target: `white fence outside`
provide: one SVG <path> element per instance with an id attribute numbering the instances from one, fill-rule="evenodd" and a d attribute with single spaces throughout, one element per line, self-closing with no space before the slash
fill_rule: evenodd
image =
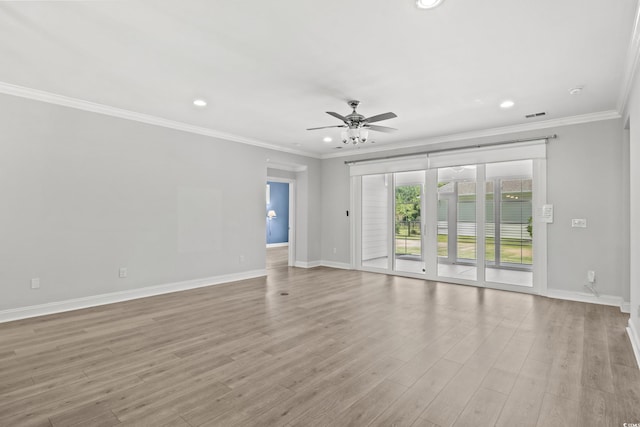
<path id="1" fill-rule="evenodd" d="M 500 232 L 501 238 L 529 240 L 533 240 L 527 229 L 528 224 L 500 224 Z M 457 225 L 457 232 L 459 236 L 467 236 L 476 237 L 476 223 L 460 222 Z M 448 233 L 448 228 L 447 221 L 438 221 L 438 234 L 447 235 Z M 485 226 L 485 233 L 487 237 L 495 237 L 494 228 L 494 223 L 487 223 Z"/>

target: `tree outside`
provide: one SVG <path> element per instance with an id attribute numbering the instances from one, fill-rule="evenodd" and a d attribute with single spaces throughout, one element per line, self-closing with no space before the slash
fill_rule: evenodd
<path id="1" fill-rule="evenodd" d="M 421 210 L 421 199 L 420 201 L 421 186 L 416 185 L 410 186 L 400 186 L 396 187 L 395 196 L 395 230 L 396 254 L 401 255 L 421 255 L 421 222 L 420 218 Z"/>

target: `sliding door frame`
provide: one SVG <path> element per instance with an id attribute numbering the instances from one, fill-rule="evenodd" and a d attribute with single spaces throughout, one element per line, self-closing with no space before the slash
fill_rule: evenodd
<path id="1" fill-rule="evenodd" d="M 466 280 L 438 276 L 438 256 L 437 243 L 438 167 L 447 167 L 442 164 L 429 165 L 421 169 L 411 168 L 412 160 L 408 161 L 407 168 L 398 167 L 398 162 L 388 163 L 379 171 L 372 165 L 362 165 L 360 171 L 351 172 L 351 266 L 355 269 L 451 283 L 546 295 L 547 291 L 547 228 L 541 218 L 541 210 L 546 201 L 546 146 L 532 147 L 533 154 L 529 157 L 520 153 L 528 151 L 527 144 L 515 144 L 513 150 L 517 155 L 510 159 L 508 154 L 503 154 L 490 161 L 475 161 L 464 157 L 475 157 L 474 151 L 461 152 L 460 165 L 476 165 L 476 171 L 476 280 Z M 533 172 L 532 189 L 533 222 L 534 226 L 533 241 L 533 286 L 529 287 L 485 281 L 486 255 L 485 241 L 486 203 L 486 164 L 491 163 L 518 160 L 532 159 Z M 394 220 L 395 186 L 393 172 L 403 172 L 412 170 L 425 170 L 425 184 L 423 188 L 422 215 L 422 234 L 424 274 L 416 274 L 395 271 L 395 246 Z M 389 241 L 389 257 L 387 270 L 363 268 L 361 247 L 362 229 L 361 218 L 362 176 L 370 174 L 383 174 L 388 173 L 391 178 L 388 192 L 390 209 L 388 229 L 391 233 Z"/>

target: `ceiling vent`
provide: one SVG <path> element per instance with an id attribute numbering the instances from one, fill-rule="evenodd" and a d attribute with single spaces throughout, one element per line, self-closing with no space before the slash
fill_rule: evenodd
<path id="1" fill-rule="evenodd" d="M 526 115 L 525 114 L 525 118 L 529 119 L 530 118 L 534 118 L 544 116 L 546 115 L 546 112 L 537 112 L 539 113 L 534 113 Z"/>

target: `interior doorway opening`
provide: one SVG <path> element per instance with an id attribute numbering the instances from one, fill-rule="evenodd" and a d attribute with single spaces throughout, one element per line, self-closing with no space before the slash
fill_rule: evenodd
<path id="1" fill-rule="evenodd" d="M 295 180 L 287 178 L 267 177 L 265 192 L 265 239 L 267 252 L 266 261 L 268 269 L 283 266 L 295 266 L 295 260 Z"/>

